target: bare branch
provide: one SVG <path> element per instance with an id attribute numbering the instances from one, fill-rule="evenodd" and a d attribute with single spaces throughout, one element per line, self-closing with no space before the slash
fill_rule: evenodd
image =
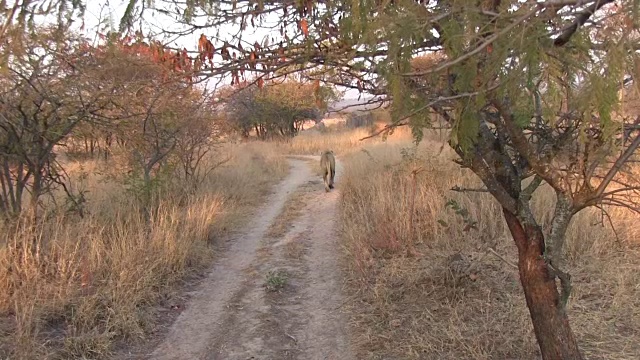
<path id="1" fill-rule="evenodd" d="M 450 189 L 451 191 L 460 192 L 477 192 L 488 193 L 489 191 L 488 189 L 480 188 L 464 188 L 457 186 L 455 186 Z"/>
<path id="2" fill-rule="evenodd" d="M 516 270 L 518 270 L 518 266 L 509 261 L 498 253 L 493 248 L 489 247 L 487 250 L 499 259 L 512 268 Z"/>
<path id="3" fill-rule="evenodd" d="M 405 123 L 400 123 L 403 121 L 429 108 L 433 107 L 442 102 L 446 101 L 459 99 L 472 97 L 476 96 L 481 93 L 486 92 L 492 91 L 500 87 L 497 84 L 483 91 L 480 91 L 460 94 L 444 97 L 441 96 L 434 100 L 414 110 L 413 111 L 397 120 L 394 124 L 390 124 L 368 136 L 363 138 L 359 139 L 360 141 L 372 138 L 393 128 L 408 125 Z"/>
<path id="4" fill-rule="evenodd" d="M 601 211 L 602 220 L 601 221 L 604 228 L 604 220 L 605 218 L 608 222 L 614 234 L 615 241 L 619 244 L 621 244 L 621 240 L 619 236 L 617 231 L 610 214 L 609 213 L 603 206 L 600 205 L 594 206 Z"/>
<path id="5" fill-rule="evenodd" d="M 542 183 L 543 182 L 543 178 L 536 174 L 530 184 L 524 189 L 523 190 L 521 194 L 521 197 L 526 201 L 530 200 L 533 194 Z"/>
<path id="6" fill-rule="evenodd" d="M 370 135 L 367 136 L 360 139 L 359 140 L 359 141 L 363 141 L 368 139 L 373 138 L 383 133 L 390 131 L 390 130 L 399 127 L 406 126 L 409 124 L 405 123 L 393 123 L 395 124 L 391 124 L 387 125 L 381 129 L 376 131 Z"/>
<path id="7" fill-rule="evenodd" d="M 595 2 L 582 12 L 580 13 L 572 24 L 564 29 L 560 35 L 554 40 L 554 45 L 559 47 L 564 45 L 569 42 L 570 39 L 577 30 L 581 26 L 587 22 L 587 21 L 594 13 L 605 5 L 613 2 L 616 0 L 596 0 Z"/>
<path id="8" fill-rule="evenodd" d="M 601 198 L 606 189 L 613 179 L 619 172 L 625 164 L 637 149 L 640 145 L 640 135 L 639 133 L 632 142 L 618 158 L 614 164 L 611 168 L 607 173 L 600 184 L 596 190 L 594 195 L 596 199 Z"/>

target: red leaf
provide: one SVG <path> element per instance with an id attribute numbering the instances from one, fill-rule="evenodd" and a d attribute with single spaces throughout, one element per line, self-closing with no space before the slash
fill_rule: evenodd
<path id="1" fill-rule="evenodd" d="M 198 41 L 198 51 L 201 53 L 205 52 L 206 44 L 208 40 L 204 34 L 201 34 L 201 35 Z"/>
<path id="2" fill-rule="evenodd" d="M 308 23 L 306 19 L 304 18 L 300 20 L 299 25 L 300 28 L 304 35 L 307 36 L 309 35 L 308 27 Z"/>
<path id="3" fill-rule="evenodd" d="M 198 42 L 198 52 L 199 50 L 201 60 L 209 59 L 210 63 L 212 63 L 213 58 L 215 50 L 215 49 L 212 43 L 208 40 L 204 34 L 201 34 L 201 35 Z"/>
<path id="4" fill-rule="evenodd" d="M 249 65 L 251 69 L 255 70 L 256 68 L 256 55 L 255 51 L 251 51 L 249 58 Z"/>

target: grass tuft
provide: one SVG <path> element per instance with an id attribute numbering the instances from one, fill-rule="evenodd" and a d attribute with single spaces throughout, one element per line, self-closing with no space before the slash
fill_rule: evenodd
<path id="1" fill-rule="evenodd" d="M 288 278 L 288 274 L 282 270 L 276 270 L 274 271 L 269 271 L 266 277 L 266 280 L 264 286 L 267 292 L 278 292 L 282 290 L 286 286 Z"/>

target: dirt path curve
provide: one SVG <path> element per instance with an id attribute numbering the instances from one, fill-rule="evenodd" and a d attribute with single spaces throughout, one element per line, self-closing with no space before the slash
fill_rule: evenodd
<path id="1" fill-rule="evenodd" d="M 328 194 L 324 191 L 321 180 L 307 161 L 290 159 L 291 172 L 270 197 L 247 228 L 231 242 L 230 248 L 222 254 L 189 303 L 173 324 L 162 343 L 149 355 L 149 359 L 218 359 L 232 360 L 261 359 L 353 360 L 344 318 L 339 312 L 344 300 L 341 291 L 342 281 L 338 264 L 339 248 L 337 241 L 337 201 L 339 197 L 339 175 L 342 167 L 337 163 L 336 189 Z M 289 198 L 293 196 L 304 203 L 301 212 L 291 222 L 284 235 L 268 236 L 270 227 L 274 222 L 287 221 L 280 216 Z M 308 156 L 315 162 L 319 162 L 319 157 Z"/>

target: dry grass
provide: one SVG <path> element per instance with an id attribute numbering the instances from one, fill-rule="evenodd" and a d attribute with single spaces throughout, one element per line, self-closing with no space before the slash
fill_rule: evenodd
<path id="1" fill-rule="evenodd" d="M 539 355 L 516 270 L 488 250 L 490 246 L 509 262 L 516 263 L 515 249 L 496 202 L 485 193 L 463 194 L 448 191 L 453 186 L 478 187 L 475 176 L 448 160 L 453 156 L 447 148 L 439 155 L 441 143 L 427 140 L 420 144 L 415 157 L 401 155 L 401 147 L 412 148 L 411 143 L 376 144 L 342 159 L 345 169 L 341 179 L 342 206 L 341 213 L 351 296 L 352 323 L 360 359 L 537 359 Z M 598 224 L 601 220 L 600 213 L 584 210 L 574 220 L 568 234 L 567 247 L 574 288 L 568 309 L 570 320 L 586 357 L 590 359 L 640 359 L 640 349 L 636 340 L 640 335 L 640 287 L 636 278 L 640 268 L 640 251 L 637 246 L 638 231 L 637 216 L 619 210 L 612 212 L 621 243 L 616 242 L 612 229 Z M 544 225 L 548 224 L 553 202 L 552 192 L 547 188 L 537 190 L 534 198 L 536 215 Z M 468 211 L 468 221 L 477 221 L 477 230 L 464 231 L 468 222 L 445 206 L 448 197 L 454 199 Z M 420 168 L 424 170 L 417 175 L 414 227 L 410 227 L 411 171 Z M 407 248 L 412 248 L 421 256 L 407 257 Z"/>
<path id="2" fill-rule="evenodd" d="M 306 248 L 300 239 L 300 234 L 298 237 L 293 239 L 289 242 L 284 245 L 284 253 L 287 259 L 294 260 L 301 260 L 303 256 L 306 252 Z"/>
<path id="3" fill-rule="evenodd" d="M 88 191 L 88 215 L 83 218 L 70 214 L 54 214 L 45 222 L 34 227 L 25 225 L 14 232 L 2 228 L 0 242 L 0 358 L 22 359 L 47 358 L 100 358 L 110 353 L 116 341 L 141 339 L 146 336 L 153 323 L 152 308 L 184 278 L 206 267 L 213 255 L 211 242 L 228 230 L 240 225 L 245 214 L 264 197 L 270 186 L 286 174 L 288 167 L 285 160 L 266 144 L 249 144 L 225 147 L 222 152 L 234 155 L 231 161 L 211 174 L 196 194 L 186 198 L 170 192 L 163 195 L 149 227 L 144 223 L 136 204 L 121 184 L 113 181 L 108 169 L 99 160 L 68 164 L 68 169 L 76 175 L 85 171 L 93 174 L 80 181 L 80 186 Z"/>
<path id="4" fill-rule="evenodd" d="M 298 189 L 289 196 L 284 205 L 282 210 L 275 219 L 267 231 L 266 236 L 272 238 L 278 238 L 284 236 L 289 230 L 293 223 L 301 214 L 306 205 L 305 196 L 306 191 Z"/>
<path id="5" fill-rule="evenodd" d="M 303 211 L 306 207 L 307 203 L 306 199 L 309 193 L 320 188 L 320 181 L 310 181 L 297 188 L 287 199 L 280 214 L 276 218 L 267 231 L 266 236 L 272 238 L 278 238 L 284 236 L 289 230 L 297 218 L 299 218 Z"/>
<path id="6" fill-rule="evenodd" d="M 328 149 L 333 150 L 338 157 L 346 155 L 355 151 L 359 151 L 362 147 L 381 142 L 380 137 L 375 138 L 362 141 L 359 140 L 370 135 L 370 129 L 364 128 L 360 128 L 353 130 L 342 129 L 324 132 L 312 131 L 304 131 L 292 139 L 280 142 L 278 146 L 283 153 L 297 155 L 321 155 L 321 152 Z M 398 128 L 393 134 L 389 136 L 389 141 L 393 141 L 406 140 L 410 139 L 410 130 L 406 128 Z"/>

